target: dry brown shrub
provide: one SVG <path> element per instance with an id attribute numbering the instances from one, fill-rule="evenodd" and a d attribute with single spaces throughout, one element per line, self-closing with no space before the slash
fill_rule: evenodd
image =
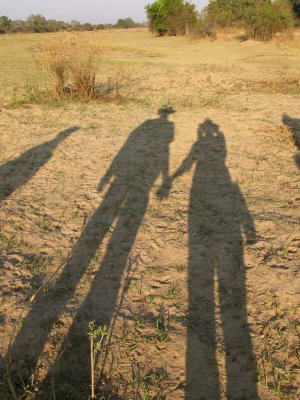
<path id="1" fill-rule="evenodd" d="M 38 66 L 51 76 L 54 87 L 55 94 L 59 97 L 72 95 L 87 100 L 95 96 L 95 87 L 96 77 L 99 72 L 99 62 L 103 49 L 101 43 L 88 41 L 79 35 L 75 34 L 64 40 L 48 40 L 33 49 L 32 53 Z"/>
<path id="2" fill-rule="evenodd" d="M 96 41 L 87 40 L 84 36 L 79 33 L 74 34 L 70 34 L 63 40 L 48 40 L 37 46 L 31 50 L 35 61 L 38 68 L 44 72 L 46 77 L 44 88 L 31 82 L 27 85 L 26 92 L 26 98 L 31 102 L 43 102 L 68 99 L 73 100 L 88 101 L 92 100 L 107 101 L 119 101 L 132 98 L 131 83 L 127 71 L 122 67 L 111 67 L 108 79 L 104 66 L 103 57 L 106 52 L 106 48 L 98 35 Z"/>

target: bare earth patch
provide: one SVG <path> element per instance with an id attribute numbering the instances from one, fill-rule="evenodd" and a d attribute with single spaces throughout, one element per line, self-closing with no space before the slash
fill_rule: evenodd
<path id="1" fill-rule="evenodd" d="M 95 361 L 95 385 L 98 399 L 184 399 L 188 400 L 295 399 L 299 397 L 299 350 L 297 339 L 298 276 L 300 255 L 299 204 L 299 153 L 297 137 L 299 129 L 299 84 L 295 90 L 295 76 L 299 76 L 300 52 L 299 42 L 250 45 L 234 41 L 190 42 L 180 38 L 155 38 L 142 30 L 106 33 L 106 44 L 109 49 L 102 73 L 108 78 L 111 65 L 120 64 L 125 70 L 129 66 L 134 88 L 132 99 L 121 104 L 67 103 L 60 106 L 27 104 L 12 109 L 12 87 L 22 84 L 19 61 L 27 58 L 27 47 L 44 35 L 17 35 L 0 38 L 0 51 L 7 61 L 1 66 L 0 235 L 1 295 L 0 299 L 1 399 L 88 399 L 91 393 L 89 324 L 94 321 L 95 338 L 100 342 Z M 102 327 L 103 336 L 95 331 L 97 327 Z M 9 72 L 8 63 L 16 66 Z"/>

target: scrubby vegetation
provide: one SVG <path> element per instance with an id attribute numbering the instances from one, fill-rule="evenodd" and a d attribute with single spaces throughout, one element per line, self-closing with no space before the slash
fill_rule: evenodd
<path id="1" fill-rule="evenodd" d="M 275 33 L 284 31 L 293 27 L 295 20 L 291 3 L 287 0 L 277 0 L 273 1 L 267 0 L 238 0 L 229 2 L 224 0 L 211 0 L 205 11 L 206 17 L 212 24 L 221 27 L 244 27 L 249 37 L 258 40 L 271 40 Z"/>
<path id="2" fill-rule="evenodd" d="M 223 0 L 211 0 L 208 5 L 201 13 L 197 13 L 195 5 L 189 2 L 181 0 L 158 0 L 153 3 L 148 5 L 146 9 L 149 21 L 149 26 L 151 31 L 160 35 L 179 35 L 190 34 L 200 37 L 215 37 L 215 28 L 220 28 L 236 27 L 245 29 L 249 38 L 257 40 L 271 40 L 276 33 L 285 31 L 293 27 L 296 19 L 300 17 L 300 2 L 296 0 L 291 1 L 287 0 L 235 0 L 231 1 Z"/>
<path id="3" fill-rule="evenodd" d="M 99 30 L 108 28 L 128 28 L 144 26 L 144 24 L 134 22 L 131 18 L 119 19 L 116 24 L 101 24 L 81 23 L 73 19 L 70 23 L 53 19 L 47 19 L 42 15 L 36 14 L 34 15 L 30 15 L 25 21 L 21 20 L 12 20 L 6 16 L 0 16 L 0 33 L 37 33 L 65 31 L 86 31 Z"/>
<path id="4" fill-rule="evenodd" d="M 278 32 L 282 32 L 288 30 L 294 26 L 294 19 L 291 6 L 286 0 L 278 0 L 274 2 L 263 2 L 259 7 L 255 7 L 249 14 L 245 22 L 246 27 L 249 37 L 260 40 L 270 40 Z"/>

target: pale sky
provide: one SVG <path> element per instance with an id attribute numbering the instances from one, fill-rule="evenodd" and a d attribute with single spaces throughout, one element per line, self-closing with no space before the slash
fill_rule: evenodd
<path id="1" fill-rule="evenodd" d="M 48 19 L 53 19 L 62 20 L 66 22 L 73 20 L 77 20 L 81 22 L 102 23 L 114 23 L 120 18 L 132 17 L 135 22 L 142 22 L 146 21 L 146 17 L 144 9 L 146 5 L 153 2 L 153 0 L 0 0 L 0 16 L 5 15 L 12 19 L 21 19 L 25 20 L 30 14 L 42 14 Z M 199 11 L 208 3 L 208 0 L 194 0 L 193 3 L 197 5 Z"/>

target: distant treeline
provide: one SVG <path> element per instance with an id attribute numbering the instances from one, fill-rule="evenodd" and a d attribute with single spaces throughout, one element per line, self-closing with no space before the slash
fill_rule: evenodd
<path id="1" fill-rule="evenodd" d="M 147 22 L 142 24 L 134 22 L 131 18 L 119 19 L 116 24 L 98 24 L 84 23 L 82 24 L 78 21 L 74 20 L 69 23 L 52 19 L 47 19 L 41 15 L 37 14 L 35 15 L 31 15 L 25 20 L 12 20 L 5 16 L 0 16 L 0 33 L 18 33 L 16 32 L 29 33 L 56 32 L 61 31 L 88 31 L 115 28 L 125 28 L 142 27 L 147 26 Z"/>
<path id="2" fill-rule="evenodd" d="M 201 13 L 196 11 L 196 6 L 191 2 L 184 0 L 157 0 L 145 7 L 149 22 L 149 27 L 152 32 L 161 35 L 182 35 L 189 34 L 201 37 L 210 36 L 214 36 L 217 28 L 226 28 L 230 27 L 245 28 L 247 34 L 250 38 L 262 40 L 269 40 L 278 32 L 282 32 L 296 25 L 300 25 L 300 0 L 210 0 L 208 4 Z"/>

